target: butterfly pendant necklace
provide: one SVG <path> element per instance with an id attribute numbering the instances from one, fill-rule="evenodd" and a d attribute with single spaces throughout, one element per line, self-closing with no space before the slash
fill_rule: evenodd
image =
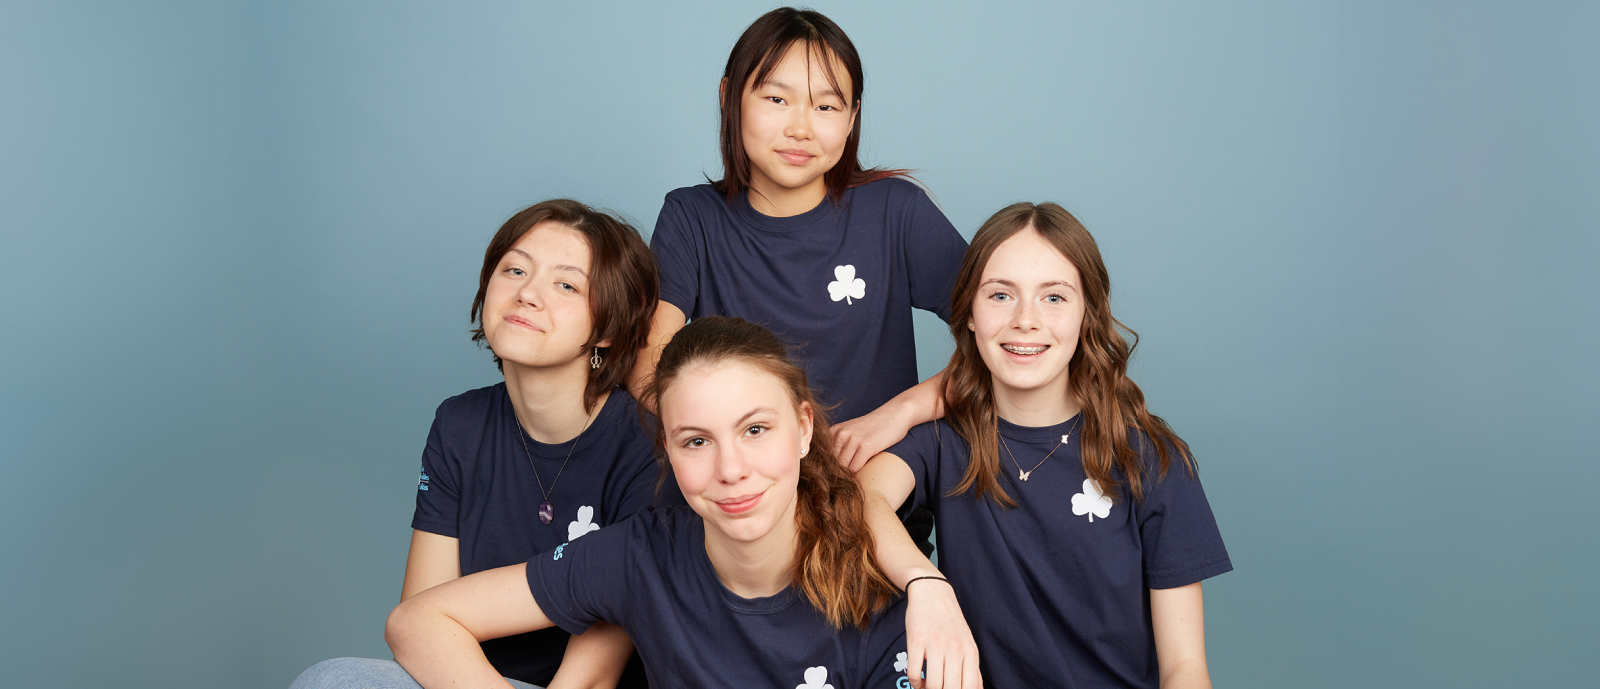
<path id="1" fill-rule="evenodd" d="M 526 441 L 527 433 L 520 423 L 520 419 L 516 415 L 513 406 L 513 416 L 519 430 L 519 439 L 524 447 L 525 453 L 539 486 L 543 500 L 538 507 L 538 516 L 541 523 L 545 525 L 551 524 L 554 518 L 554 509 L 552 504 L 549 500 L 550 493 L 563 472 L 583 434 L 592 423 L 599 410 L 593 415 L 589 416 L 580 432 L 573 440 L 567 456 L 547 491 L 538 473 Z"/>
<path id="2" fill-rule="evenodd" d="M 1072 430 L 1062 435 L 1059 441 L 1042 460 L 1031 469 L 1023 470 L 1017 461 L 1014 454 L 1006 443 L 1003 436 L 999 436 L 1000 442 L 1018 470 L 1018 479 L 1024 482 L 1028 481 L 1031 474 L 1041 466 L 1061 447 L 1068 444 Z M 1073 430 L 1082 425 L 1082 418 L 1080 413 L 1079 424 L 1075 425 Z"/>

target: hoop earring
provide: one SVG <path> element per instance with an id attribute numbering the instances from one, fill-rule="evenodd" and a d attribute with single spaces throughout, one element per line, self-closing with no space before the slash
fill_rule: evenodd
<path id="1" fill-rule="evenodd" d="M 592 369 L 599 369 L 604 361 L 598 351 L 598 347 L 593 349 L 593 353 L 589 361 Z"/>

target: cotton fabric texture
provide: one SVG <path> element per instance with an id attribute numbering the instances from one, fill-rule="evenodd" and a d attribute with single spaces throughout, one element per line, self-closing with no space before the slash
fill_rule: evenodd
<path id="1" fill-rule="evenodd" d="M 1199 479 L 1175 460 L 1164 479 L 1156 481 L 1157 459 L 1149 437 L 1135 431 L 1129 434 L 1146 465 L 1145 498 L 1135 503 L 1125 490 L 1114 500 L 1102 494 L 1082 469 L 1079 415 L 1057 426 L 1030 428 L 999 419 L 999 433 L 1030 478 L 1022 482 L 1010 454 L 1000 448 L 1000 485 L 1019 505 L 1008 509 L 988 498 L 976 499 L 970 491 L 949 497 L 969 464 L 969 445 L 943 420 L 918 426 L 889 451 L 907 463 L 917 483 L 901 514 L 925 504 L 936 514 L 939 567 L 949 579 L 974 634 L 985 680 L 999 687 L 1073 686 L 1160 687 L 1149 608 L 1149 589 L 1178 588 L 1233 569 Z M 1038 468 L 1033 469 L 1068 433 L 1070 441 Z"/>
<path id="2" fill-rule="evenodd" d="M 817 689 L 894 688 L 904 679 L 904 603 L 899 601 L 878 615 L 865 632 L 849 625 L 835 630 L 793 585 L 771 597 L 747 599 L 730 592 L 719 580 L 706 553 L 704 521 L 688 508 L 642 511 L 629 520 L 530 559 L 526 570 L 531 593 L 543 611 L 561 628 L 576 635 L 601 619 L 623 627 L 634 641 L 653 687 L 771 687 Z"/>
<path id="3" fill-rule="evenodd" d="M 519 427 L 504 382 L 456 396 L 439 405 L 423 454 L 412 528 L 459 539 L 461 574 L 465 575 L 518 563 L 621 520 L 657 501 L 658 468 L 651 438 L 641 425 L 635 400 L 623 389 L 613 389 L 589 427 L 573 441 L 550 445 L 533 440 Z M 547 685 L 560 664 L 569 635 L 558 629 L 548 629 L 484 642 L 482 646 L 491 663 L 502 675 L 540 686 Z M 548 526 L 540 522 L 541 480 L 554 507 L 555 519 Z M 684 504 L 675 482 L 668 479 L 661 489 L 660 504 Z M 642 674 L 636 663 L 620 687 L 644 686 Z"/>
<path id="4" fill-rule="evenodd" d="M 967 244 L 923 190 L 905 179 L 889 178 L 847 190 L 837 204 L 829 198 L 807 213 L 785 218 L 766 217 L 752 208 L 745 194 L 730 203 L 708 185 L 677 189 L 667 195 L 650 242 L 661 269 L 661 299 L 681 309 L 690 319 L 713 315 L 740 317 L 767 327 L 788 344 L 792 358 L 806 370 L 812 390 L 824 404 L 839 405 L 829 417 L 839 422 L 865 415 L 918 382 L 911 309 L 925 309 L 948 321 L 950 296 Z"/>

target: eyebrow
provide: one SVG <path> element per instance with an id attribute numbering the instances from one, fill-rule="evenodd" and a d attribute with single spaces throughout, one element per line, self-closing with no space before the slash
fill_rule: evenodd
<path id="1" fill-rule="evenodd" d="M 992 284 L 998 284 L 1015 289 L 1017 287 L 1016 283 L 1002 278 L 992 278 L 980 284 L 979 288 Z M 1063 286 L 1078 292 L 1078 288 L 1070 282 L 1063 280 L 1054 280 L 1049 282 L 1040 283 L 1039 287 Z"/>
<path id="2" fill-rule="evenodd" d="M 552 267 L 551 269 L 575 272 L 587 278 L 588 276 L 586 271 L 580 267 L 562 264 L 559 264 Z M 519 254 L 530 261 L 534 260 L 530 255 L 519 249 L 513 248 L 508 251 Z"/>
<path id="3" fill-rule="evenodd" d="M 755 86 L 758 88 L 763 87 L 768 87 L 795 92 L 801 91 L 783 82 L 771 79 L 769 79 Z M 814 100 L 819 96 L 831 96 L 841 101 L 845 100 L 844 96 L 836 89 L 829 85 L 826 89 L 814 92 L 810 95 Z"/>
<path id="4" fill-rule="evenodd" d="M 743 415 L 739 419 L 734 425 L 739 426 L 743 425 L 752 418 L 763 413 L 774 414 L 778 413 L 772 408 L 763 406 L 754 408 Z M 709 433 L 709 431 L 701 427 L 684 425 L 673 428 L 669 435 L 676 436 L 686 432 Z"/>

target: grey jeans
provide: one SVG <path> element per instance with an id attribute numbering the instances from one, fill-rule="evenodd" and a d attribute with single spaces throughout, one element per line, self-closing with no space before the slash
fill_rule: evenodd
<path id="1" fill-rule="evenodd" d="M 420 685 L 395 661 L 360 658 L 337 658 L 318 663 L 302 673 L 291 685 L 289 689 L 421 689 Z M 516 689 L 541 689 L 533 685 L 507 678 L 508 682 Z"/>

